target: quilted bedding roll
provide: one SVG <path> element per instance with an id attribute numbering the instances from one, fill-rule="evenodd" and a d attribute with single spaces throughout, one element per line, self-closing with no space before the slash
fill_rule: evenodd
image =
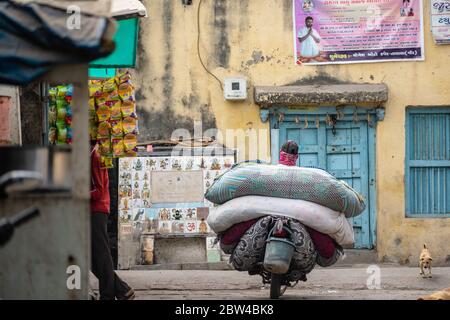
<path id="1" fill-rule="evenodd" d="M 327 172 L 321 169 L 285 166 L 244 162 L 236 165 L 230 170 L 218 177 L 206 192 L 205 197 L 208 200 L 216 204 L 222 204 L 232 199 L 244 196 L 254 195 L 303 200 L 313 202 L 329 208 L 335 211 L 344 213 L 347 218 L 354 217 L 362 213 L 365 208 L 365 203 L 361 195 L 343 181 L 337 179 Z"/>

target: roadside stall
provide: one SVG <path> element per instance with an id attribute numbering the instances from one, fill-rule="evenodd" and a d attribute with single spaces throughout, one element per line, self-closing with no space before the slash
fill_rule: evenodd
<path id="1" fill-rule="evenodd" d="M 114 49 L 113 37 L 117 25 L 111 18 L 111 1 L 77 1 L 83 23 L 82 29 L 68 30 L 66 26 L 68 1 L 5 1 L 0 4 L 0 34 L 9 46 L 0 46 L 0 58 L 2 62 L 0 69 L 0 82 L 18 86 L 33 83 L 41 83 L 42 104 L 35 103 L 35 118 L 26 120 L 45 132 L 39 145 L 21 146 L 20 140 L 15 139 L 16 146 L 2 144 L 0 151 L 1 170 L 0 227 L 0 244 L 2 252 L 0 256 L 0 299 L 88 299 L 90 256 L 89 181 L 89 101 L 88 78 L 89 62 L 109 55 Z M 15 109 L 11 113 L 20 113 L 18 98 L 13 97 Z M 15 53 L 12 60 L 11 50 Z M 41 118 L 41 111 L 45 116 Z"/>

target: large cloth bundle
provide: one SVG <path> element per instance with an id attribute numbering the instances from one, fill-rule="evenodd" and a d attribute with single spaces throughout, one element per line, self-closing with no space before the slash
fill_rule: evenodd
<path id="1" fill-rule="evenodd" d="M 261 164 L 248 162 L 246 163 L 240 163 L 216 179 L 205 195 L 206 199 L 216 204 L 222 204 L 232 199 L 244 196 L 255 195 L 284 198 L 304 200 L 316 203 L 336 211 L 344 213 L 347 218 L 354 217 L 362 213 L 365 208 L 365 204 L 361 196 L 352 188 L 342 181 L 337 179 L 325 171 L 320 169 L 278 165 Z"/>
<path id="2" fill-rule="evenodd" d="M 339 245 L 352 245 L 354 242 L 354 236 L 353 229 L 343 214 L 318 204 L 309 201 L 258 196 L 244 196 L 228 201 L 222 205 L 217 207 L 211 208 L 207 220 L 208 224 L 214 232 L 220 233 L 241 222 L 265 216 L 283 216 L 292 218 L 307 226 L 320 232 L 331 236 Z"/>
<path id="3" fill-rule="evenodd" d="M 253 271 L 257 268 L 257 264 L 263 262 L 265 253 L 266 242 L 269 232 L 273 225 L 272 217 L 265 217 L 260 219 L 250 228 L 249 228 L 241 238 L 230 258 L 230 260 L 236 270 L 243 271 Z M 287 277 L 293 281 L 300 280 L 303 276 L 312 271 L 316 263 L 317 255 L 314 245 L 307 231 L 303 225 L 297 221 L 290 219 L 289 226 L 292 231 L 292 240 L 295 245 L 295 249 L 287 275 Z"/>

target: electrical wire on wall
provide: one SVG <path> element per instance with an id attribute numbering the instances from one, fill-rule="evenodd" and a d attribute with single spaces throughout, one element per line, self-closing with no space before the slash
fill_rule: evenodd
<path id="1" fill-rule="evenodd" d="M 222 91 L 223 91 L 223 85 L 220 79 L 209 70 L 204 63 L 201 56 L 200 51 L 200 10 L 202 2 L 202 0 L 200 0 L 198 5 L 197 16 L 197 54 L 201 64 L 207 73 L 209 74 L 217 80 L 220 86 Z"/>

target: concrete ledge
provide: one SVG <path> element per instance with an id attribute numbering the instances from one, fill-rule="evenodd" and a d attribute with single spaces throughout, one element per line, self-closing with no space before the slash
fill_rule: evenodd
<path id="1" fill-rule="evenodd" d="M 263 108 L 270 107 L 274 105 L 281 106 L 335 106 L 348 104 L 366 106 L 378 106 L 388 100 L 388 87 L 384 84 L 344 84 L 340 85 L 311 85 L 289 86 L 255 86 L 254 91 L 254 95 L 255 103 Z"/>

